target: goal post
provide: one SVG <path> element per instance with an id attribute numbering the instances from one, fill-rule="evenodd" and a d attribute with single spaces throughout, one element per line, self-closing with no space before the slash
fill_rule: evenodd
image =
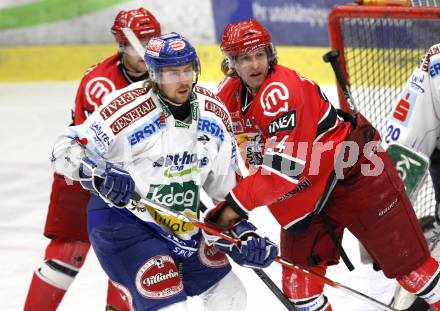
<path id="1" fill-rule="evenodd" d="M 331 48 L 340 51 L 339 59 L 343 75 L 349 87 L 354 103 L 359 111 L 378 129 L 383 137 L 386 135 L 386 120 L 393 106 L 398 100 L 405 84 L 427 50 L 433 45 L 440 42 L 440 7 L 367 6 L 361 5 L 350 4 L 335 6 L 331 11 L 329 17 L 329 35 Z M 414 206 L 418 218 L 433 217 L 435 210 L 435 202 L 431 179 L 428 176 L 416 199 Z M 340 105 L 343 110 L 349 111 L 349 107 L 342 91 L 338 85 L 338 96 Z"/>

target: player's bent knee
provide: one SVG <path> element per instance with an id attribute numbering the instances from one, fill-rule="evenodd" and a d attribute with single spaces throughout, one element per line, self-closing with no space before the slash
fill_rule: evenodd
<path id="1" fill-rule="evenodd" d="M 182 302 L 175 303 L 170 305 L 163 308 L 161 308 L 157 311 L 189 311 L 188 307 L 187 306 L 186 301 L 180 301 Z"/>
<path id="2" fill-rule="evenodd" d="M 83 265 L 87 255 L 90 248 L 90 243 L 77 240 L 73 240 L 61 238 L 53 238 L 49 244 L 46 249 L 45 260 L 57 260 L 74 267 L 80 269 Z"/>
<path id="3" fill-rule="evenodd" d="M 247 296 L 245 288 L 243 284 L 237 276 L 231 270 L 227 275 L 201 295 L 205 306 L 205 311 L 242 311 L 246 309 Z"/>
<path id="4" fill-rule="evenodd" d="M 45 261 L 35 270 L 35 274 L 41 279 L 47 283 L 55 287 L 65 290 L 67 290 L 73 281 L 79 270 L 73 266 L 67 264 L 59 260 L 53 259 L 55 260 L 50 259 Z"/>

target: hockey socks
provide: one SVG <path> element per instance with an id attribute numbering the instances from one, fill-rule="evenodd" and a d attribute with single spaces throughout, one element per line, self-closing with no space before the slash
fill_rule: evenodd
<path id="1" fill-rule="evenodd" d="M 298 311 L 333 311 L 327 298 L 323 293 L 324 284 L 308 278 L 304 273 L 295 273 L 295 271 L 291 269 L 287 269 L 283 268 L 282 273 L 282 279 L 283 291 L 289 300 L 293 302 Z M 322 265 L 318 266 L 314 266 L 306 267 L 310 270 L 325 276 L 326 267 Z"/>
<path id="2" fill-rule="evenodd" d="M 41 279 L 37 274 L 37 272 L 34 272 L 30 288 L 25 302 L 24 311 L 51 311 L 56 310 L 62 299 L 66 291 L 66 290 L 55 287 Z"/>
<path id="3" fill-rule="evenodd" d="M 330 305 L 326 296 L 322 294 L 319 295 L 308 299 L 300 300 L 296 300 L 296 299 L 293 301 L 295 306 L 298 311 L 332 311 L 332 309 Z"/>
<path id="4" fill-rule="evenodd" d="M 109 278 L 108 282 L 107 299 L 107 304 L 106 311 L 132 311 L 132 298 L 127 288 L 126 288 L 120 284 L 113 282 Z"/>
<path id="5" fill-rule="evenodd" d="M 85 242 L 68 240 L 56 238 L 51 241 L 46 249 L 45 260 L 35 270 L 26 300 L 24 310 L 27 311 L 52 311 L 56 310 L 62 299 L 65 293 L 73 281 L 79 270 L 83 264 L 88 251 L 90 247 L 89 243 Z"/>
<path id="6" fill-rule="evenodd" d="M 440 311 L 440 269 L 439 264 L 433 257 L 429 257 L 427 261 L 421 266 L 412 272 L 405 276 L 396 279 L 402 287 L 408 291 L 414 294 L 423 299 L 436 311 Z"/>

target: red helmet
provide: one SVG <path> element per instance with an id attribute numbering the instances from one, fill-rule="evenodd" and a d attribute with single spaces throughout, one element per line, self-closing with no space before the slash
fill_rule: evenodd
<path id="1" fill-rule="evenodd" d="M 115 38 L 118 43 L 127 43 L 128 41 L 122 31 L 122 28 L 126 27 L 131 28 L 134 33 L 140 41 L 145 41 L 154 36 L 160 35 L 161 31 L 160 23 L 156 19 L 149 11 L 143 8 L 133 10 L 125 11 L 120 11 L 116 17 L 113 25 L 111 31 Z"/>
<path id="2" fill-rule="evenodd" d="M 270 58 L 275 57 L 275 50 L 274 50 L 270 33 L 259 23 L 252 18 L 247 21 L 240 22 L 235 24 L 228 24 L 225 29 L 222 37 L 221 48 L 225 56 L 230 59 L 238 55 L 250 52 L 260 48 L 268 47 L 271 53 Z"/>

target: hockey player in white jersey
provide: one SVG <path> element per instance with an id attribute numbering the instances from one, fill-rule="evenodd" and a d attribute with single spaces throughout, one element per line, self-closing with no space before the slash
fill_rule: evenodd
<path id="1" fill-rule="evenodd" d="M 130 298 L 135 310 L 188 310 L 185 301 L 187 296 L 202 295 L 206 311 L 245 310 L 246 297 L 243 285 L 233 273 L 226 257 L 213 246 L 206 245 L 198 228 L 145 205 L 140 206 L 130 203 L 135 193 L 146 199 L 197 219 L 200 186 L 215 202 L 220 202 L 236 183 L 236 146 L 231 134 L 231 120 L 225 108 L 215 95 L 205 88 L 195 86 L 200 70 L 199 60 L 194 49 L 186 39 L 175 33 L 152 38 L 147 44 L 145 58 L 150 77 L 144 82 L 138 82 L 108 95 L 101 106 L 83 124 L 71 127 L 59 137 L 54 147 L 52 159 L 56 171 L 73 180 L 79 180 L 83 187 L 93 192 L 88 208 L 88 229 L 93 248 L 105 272 Z M 241 248 L 236 247 L 229 250 L 229 256 L 242 265 L 260 268 L 269 265 L 277 254 L 277 248 L 264 236 L 254 234 L 242 243 Z M 231 232 L 256 229 L 244 219 L 230 228 Z"/>
<path id="2" fill-rule="evenodd" d="M 388 152 L 396 163 L 397 168 L 404 181 L 409 196 L 415 199 L 418 190 L 424 179 L 425 173 L 428 168 L 432 179 L 437 203 L 436 210 L 436 221 L 439 222 L 438 209 L 440 198 L 440 44 L 436 44 L 430 48 L 410 77 L 401 95 L 400 99 L 395 105 L 387 121 L 387 128 L 384 138 Z M 394 306 L 399 310 L 429 310 L 428 306 L 414 296 L 398 288 L 394 298 Z M 428 244 L 435 259 L 440 259 L 440 252 L 438 242 L 438 233 L 428 231 Z M 432 267 L 438 271 L 434 274 L 432 286 L 439 287 L 440 267 Z M 423 296 L 426 288 L 417 288 L 418 295 Z M 416 286 L 416 282 L 412 284 L 408 286 Z"/>

